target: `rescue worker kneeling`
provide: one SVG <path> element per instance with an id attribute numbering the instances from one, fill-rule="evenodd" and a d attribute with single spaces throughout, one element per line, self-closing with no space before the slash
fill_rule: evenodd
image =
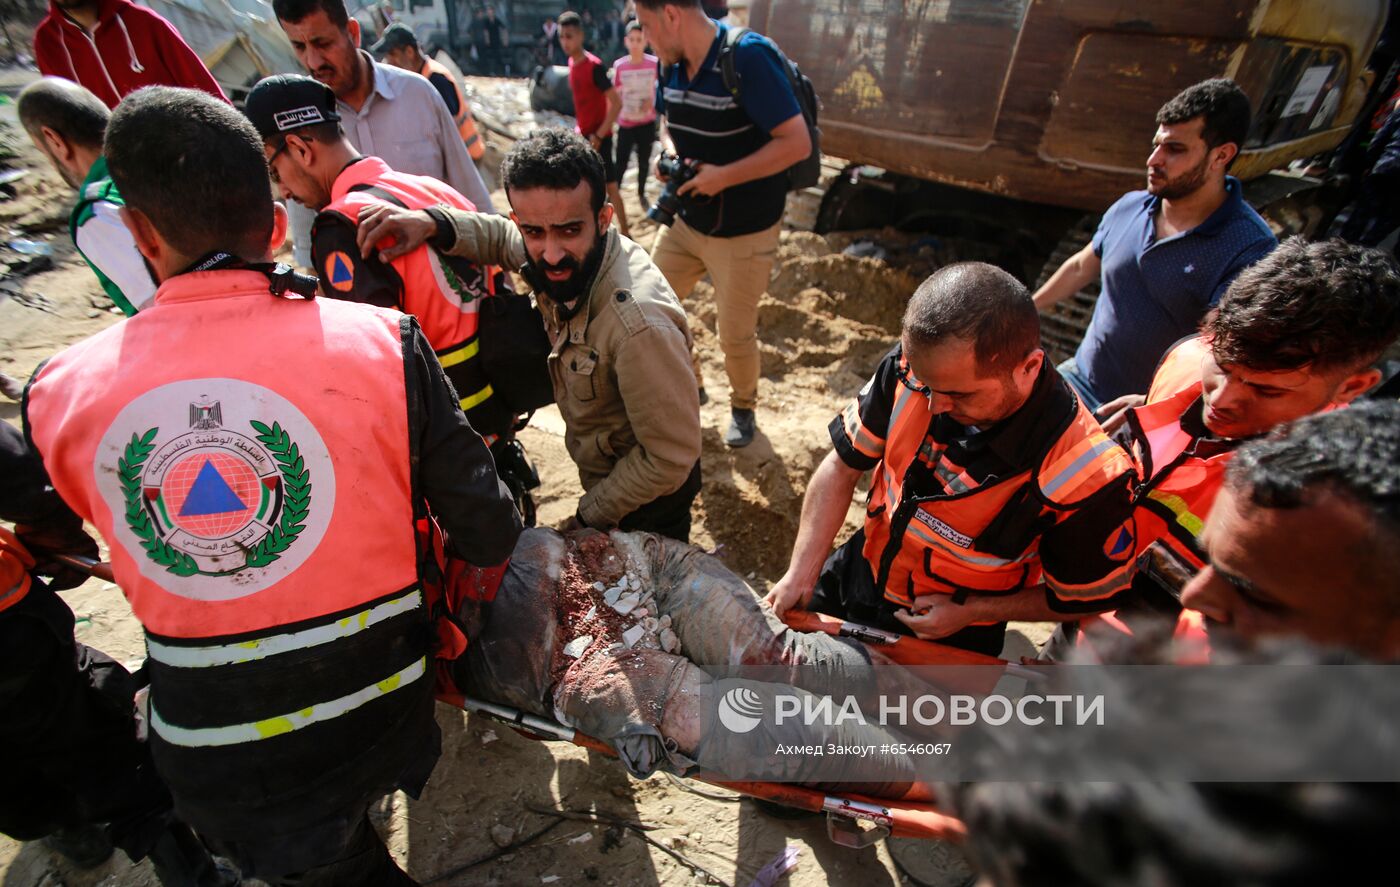
<path id="1" fill-rule="evenodd" d="M 789 570 L 765 598 L 779 614 L 796 605 L 994 655 L 1001 652 L 1007 619 L 1066 619 L 1066 613 L 1110 601 L 1127 587 L 1132 542 L 1128 526 L 1130 463 L 1125 451 L 1109 439 L 1044 356 L 1039 344 L 1039 319 L 1026 288 L 1005 272 L 979 262 L 942 268 L 917 288 L 905 313 L 901 342 L 882 360 L 873 377 L 829 428 L 834 448 L 819 467 L 808 488 Z M 862 472 L 874 469 L 864 528 L 827 558 Z"/>
<path id="2" fill-rule="evenodd" d="M 149 660 L 151 751 L 180 817 L 246 872 L 272 884 L 412 884 L 395 864 L 365 816 L 369 802 L 398 788 L 416 796 L 434 766 L 440 743 L 433 715 L 430 614 L 421 591 L 414 518 L 432 510 L 453 539 L 456 555 L 483 568 L 506 560 L 520 531 L 519 518 L 415 321 L 399 312 L 314 298 L 313 282 L 267 260 L 285 232 L 286 216 L 271 200 L 260 138 L 241 114 L 201 92 L 153 87 L 130 96 L 113 114 L 105 142 L 111 174 L 127 200 L 126 219 L 161 283 L 152 308 L 61 353 L 39 371 L 29 390 L 24 421 L 55 489 L 108 543 L 116 579 L 146 633 Z"/>

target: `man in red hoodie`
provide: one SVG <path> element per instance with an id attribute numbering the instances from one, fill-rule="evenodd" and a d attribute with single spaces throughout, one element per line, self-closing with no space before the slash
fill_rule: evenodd
<path id="1" fill-rule="evenodd" d="M 97 95 L 109 108 L 115 107 L 125 95 L 147 85 L 165 85 L 200 89 L 226 101 L 226 96 L 207 68 L 171 23 L 149 8 L 135 5 L 131 0 L 50 0 L 50 11 L 35 30 L 34 54 L 41 73 L 76 81 Z"/>

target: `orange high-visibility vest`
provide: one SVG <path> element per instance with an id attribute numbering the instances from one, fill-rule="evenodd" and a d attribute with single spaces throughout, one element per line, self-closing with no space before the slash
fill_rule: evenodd
<path id="1" fill-rule="evenodd" d="M 444 257 L 427 244 L 389 262 L 403 282 L 400 310 L 415 316 L 459 397 L 461 407 L 476 430 L 486 436 L 506 431 L 513 417 L 506 413 L 483 369 L 479 353 L 479 309 L 481 299 L 495 294 L 498 269 L 454 257 Z M 444 204 L 470 212 L 475 208 L 470 201 L 436 179 L 396 172 L 378 157 L 366 157 L 346 167 L 332 186 L 332 202 L 318 215 L 317 224 L 331 216 L 356 228 L 362 208 L 384 201 L 386 195 L 400 205 L 416 210 Z M 338 288 L 339 261 L 347 261 L 334 255 L 314 257 L 325 287 Z"/>
<path id="2" fill-rule="evenodd" d="M 1164 356 L 1155 373 L 1146 397 L 1146 403 L 1150 404 L 1163 400 L 1192 386 L 1199 388 L 1202 377 L 1201 364 L 1209 349 L 1209 343 L 1200 335 L 1180 341 Z"/>
<path id="3" fill-rule="evenodd" d="M 31 585 L 29 570 L 34 566 L 33 558 L 11 531 L 0 526 L 0 612 L 19 603 L 29 592 Z"/>
<path id="4" fill-rule="evenodd" d="M 177 638 L 222 637 L 310 620 L 416 585 L 416 560 L 410 492 L 406 393 L 399 313 L 332 301 L 273 298 L 259 272 L 227 270 L 179 275 L 158 288 L 159 305 L 138 324 L 123 323 L 73 346 L 47 363 L 30 390 L 28 413 L 32 436 L 58 493 L 79 515 L 95 524 L 111 547 L 112 570 L 146 630 Z"/>
<path id="5" fill-rule="evenodd" d="M 1181 343 L 1165 356 L 1151 385 L 1147 403 L 1130 411 L 1127 420 L 1133 439 L 1131 454 L 1143 481 L 1136 490 L 1134 516 L 1139 568 L 1157 574 L 1158 582 L 1176 595 L 1181 586 L 1169 576 L 1192 575 L 1203 567 L 1206 559 L 1198 541 L 1234 449 L 1203 457 L 1187 453 L 1196 439 L 1181 427 L 1182 416 L 1201 398 L 1202 390 L 1200 363 L 1208 346 L 1199 336 Z"/>
<path id="6" fill-rule="evenodd" d="M 58 493 L 80 516 L 96 525 L 109 546 L 114 575 L 148 636 L 153 730 L 162 743 L 193 748 L 244 745 L 328 721 L 378 702 L 387 722 L 397 723 L 417 695 L 398 690 L 427 687 L 427 609 L 418 586 L 404 344 L 410 321 L 399 312 L 327 300 L 275 298 L 265 275 L 248 269 L 186 273 L 163 282 L 150 309 L 69 348 L 45 365 L 30 387 L 27 413 L 32 437 Z M 316 661 L 363 663 L 355 668 L 311 667 Z M 272 680 L 282 661 L 295 680 Z"/>
<path id="7" fill-rule="evenodd" d="M 1032 496 L 1044 513 L 1066 512 L 1131 471 L 1130 461 L 1120 447 L 1105 435 L 1092 415 L 1076 399 L 1073 414 L 1045 419 L 1064 422 L 1064 429 L 1031 469 L 972 488 L 952 471 L 928 437 L 929 417 L 923 396 L 901 386 L 894 401 L 882 462 L 875 468 L 865 527 L 866 539 L 863 552 L 887 601 L 908 608 L 917 596 L 939 592 L 964 597 L 969 593 L 1005 593 L 1038 584 L 1044 578 L 1040 563 L 1038 533 L 1014 553 L 987 551 L 984 530 L 1007 507 L 1025 507 L 1023 497 Z M 905 476 L 921 454 L 944 484 L 945 493 L 920 500 L 904 497 Z M 1064 588 L 1051 589 L 1068 598 L 1085 599 L 1112 594 L 1123 584 L 1121 576 L 1113 576 L 1108 589 Z"/>
<path id="8" fill-rule="evenodd" d="M 449 69 L 435 60 L 425 57 L 423 66 L 419 73 L 425 78 L 429 78 L 432 73 L 442 74 L 452 83 L 459 105 L 459 110 L 454 119 L 458 126 L 461 137 L 473 161 L 478 161 L 484 156 L 485 146 L 477 130 L 469 105 L 459 82 Z"/>

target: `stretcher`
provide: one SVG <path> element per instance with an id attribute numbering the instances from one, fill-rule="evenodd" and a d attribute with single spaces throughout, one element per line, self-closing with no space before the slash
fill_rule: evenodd
<path id="1" fill-rule="evenodd" d="M 854 849 L 867 847 L 889 837 L 957 841 L 966 835 L 962 821 L 937 809 L 929 786 L 917 785 L 898 799 L 885 799 L 854 793 L 831 793 L 793 784 L 730 780 L 714 772 L 698 772 L 690 777 L 743 795 L 826 816 L 828 836 L 836 844 Z M 1002 674 L 1038 681 L 1045 677 L 1034 668 L 996 658 L 882 630 L 807 611 L 790 610 L 783 620 L 792 629 L 854 639 L 878 649 L 890 661 L 904 665 L 971 666 L 996 667 Z M 558 722 L 503 705 L 449 692 L 438 692 L 439 701 L 504 724 L 529 737 L 547 741 L 565 741 L 610 757 L 618 756 L 612 746 Z M 62 555 L 55 559 L 107 581 L 113 581 L 110 565 L 85 557 Z"/>
<path id="2" fill-rule="evenodd" d="M 855 793 L 836 794 L 793 784 L 729 780 L 720 774 L 701 771 L 688 777 L 751 797 L 826 816 L 828 837 L 836 844 L 858 850 L 889 837 L 957 841 L 966 835 L 962 821 L 937 809 L 931 788 L 917 784 L 900 799 L 886 799 Z M 1045 676 L 1032 667 L 907 636 L 903 636 L 809 611 L 788 611 L 783 620 L 793 629 L 851 638 L 879 649 L 887 659 L 902 665 L 977 666 L 998 668 L 999 673 L 1038 682 Z M 552 720 L 500 704 L 451 693 L 438 693 L 439 701 L 500 722 L 531 738 L 547 741 L 565 741 L 610 757 L 618 756 L 609 744 Z"/>

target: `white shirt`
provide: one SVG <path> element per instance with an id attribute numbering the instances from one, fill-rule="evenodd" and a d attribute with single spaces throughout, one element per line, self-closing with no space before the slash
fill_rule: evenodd
<path id="1" fill-rule="evenodd" d="M 467 198 L 480 211 L 495 212 L 489 193 L 440 94 L 427 80 L 418 74 L 373 61 L 363 49 L 360 54 L 371 61 L 372 88 L 363 106 L 357 112 L 343 101 L 337 102 L 343 128 L 349 140 L 362 154 L 378 156 L 397 172 L 428 176 L 443 182 Z"/>

